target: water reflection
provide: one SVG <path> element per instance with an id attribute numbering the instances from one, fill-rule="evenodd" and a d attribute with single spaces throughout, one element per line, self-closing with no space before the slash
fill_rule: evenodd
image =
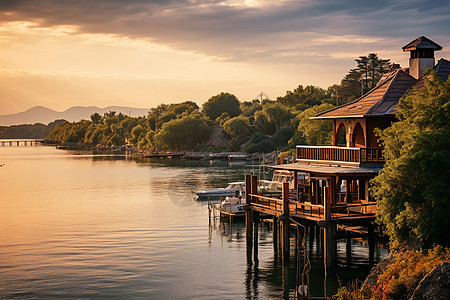
<path id="1" fill-rule="evenodd" d="M 194 201 L 191 191 L 208 188 L 225 186 L 228 182 L 243 180 L 243 174 L 259 171 L 247 164 L 229 165 L 227 161 L 148 160 L 116 155 L 94 155 L 55 150 L 51 148 L 27 147 L 5 147 L 0 150 L 1 162 L 6 164 L 0 170 L 0 184 L 2 191 L 0 206 L 0 298 L 25 298 L 48 299 L 52 298 L 165 299 L 241 299 L 247 296 L 264 299 L 292 296 L 296 285 L 296 263 L 294 259 L 283 266 L 279 251 L 274 251 L 271 224 L 262 222 L 258 225 L 258 254 L 247 255 L 244 221 L 234 220 L 230 223 L 208 219 L 208 203 Z M 353 239 L 351 243 L 351 255 L 347 255 L 346 240 L 338 241 L 337 272 L 343 283 L 368 270 L 367 246 Z M 310 276 L 312 295 L 323 295 L 324 274 L 320 231 L 310 230 L 307 237 L 307 245 L 312 265 Z M 337 287 L 337 280 L 331 274 L 327 279 L 327 285 Z M 376 261 L 385 254 L 376 247 L 374 256 Z"/>
<path id="2" fill-rule="evenodd" d="M 317 226 L 310 226 L 300 231 L 298 236 L 303 237 L 311 268 L 310 273 L 306 272 L 304 278 L 301 277 L 306 261 L 301 243 L 296 246 L 295 241 L 295 230 L 291 228 L 291 258 L 288 262 L 284 262 L 280 254 L 278 243 L 273 243 L 272 223 L 261 222 L 258 227 L 258 253 L 256 257 L 253 247 L 250 252 L 247 247 L 245 278 L 244 284 L 247 298 L 258 298 L 261 294 L 261 289 L 265 289 L 263 294 L 286 299 L 293 298 L 297 287 L 309 283 L 308 289 L 313 297 L 326 296 L 330 297 L 336 292 L 338 288 L 358 278 L 363 281 L 372 267 L 369 257 L 369 248 L 367 239 L 346 238 L 337 240 L 337 259 L 336 266 L 328 270 L 328 275 L 325 271 L 323 252 L 323 230 Z M 220 233 L 223 242 L 246 244 L 245 237 L 245 223 L 244 219 L 234 220 L 230 223 L 228 219 L 211 218 L 210 230 Z M 374 261 L 379 261 L 387 255 L 387 250 L 382 244 L 375 244 Z"/>

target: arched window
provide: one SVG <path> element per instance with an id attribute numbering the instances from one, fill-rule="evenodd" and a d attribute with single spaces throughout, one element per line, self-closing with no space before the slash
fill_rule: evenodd
<path id="1" fill-rule="evenodd" d="M 357 123 L 353 131 L 353 136 L 352 138 L 353 146 L 361 148 L 367 146 L 365 145 L 365 141 L 364 132 L 362 126 L 359 124 L 361 123 Z"/>
<path id="2" fill-rule="evenodd" d="M 347 143 L 346 138 L 346 129 L 343 123 L 340 123 L 338 129 L 336 133 L 336 145 L 346 146 Z"/>

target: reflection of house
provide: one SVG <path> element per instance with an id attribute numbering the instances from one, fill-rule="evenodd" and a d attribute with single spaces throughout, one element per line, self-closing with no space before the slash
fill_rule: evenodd
<path id="1" fill-rule="evenodd" d="M 294 183 L 297 188 L 296 196 L 290 196 L 287 204 L 276 204 L 277 200 L 258 197 L 253 189 L 251 195 L 252 210 L 272 214 L 276 216 L 284 215 L 301 220 L 319 221 L 325 220 L 327 224 L 357 223 L 369 226 L 375 215 L 376 203 L 372 201 L 369 191 L 369 180 L 376 176 L 384 164 L 383 149 L 379 146 L 375 128 L 385 129 L 394 121 L 399 99 L 412 88 L 424 88 L 423 73 L 428 68 L 434 68 L 439 77 L 446 80 L 450 72 L 450 64 L 448 60 L 442 59 L 435 65 L 434 52 L 443 48 L 426 37 L 419 37 L 407 45 L 402 50 L 410 52 L 409 68 L 400 68 L 394 65 L 388 73 L 384 74 L 377 86 L 360 98 L 352 102 L 318 114 L 313 119 L 330 119 L 333 123 L 333 146 L 297 146 L 296 163 L 274 166 L 274 169 L 284 170 L 292 172 L 295 179 L 298 172 L 307 174 L 305 180 Z"/>

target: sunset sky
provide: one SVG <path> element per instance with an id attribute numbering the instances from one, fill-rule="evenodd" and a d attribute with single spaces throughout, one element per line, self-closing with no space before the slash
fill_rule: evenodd
<path id="1" fill-rule="evenodd" d="M 94 105 L 102 107 L 116 105 L 150 108 L 159 104 L 192 100 L 200 104 L 220 92 L 234 93 L 241 101 L 254 99 L 262 90 L 273 100 L 300 85 L 317 85 L 325 88 L 340 81 L 350 68 L 355 66 L 354 58 L 372 52 L 406 67 L 408 63 L 408 54 L 402 52 L 401 47 L 423 34 L 445 48 L 436 53 L 436 58 L 450 58 L 450 2 L 405 0 L 395 1 L 328 0 L 324 1 L 304 0 L 225 0 L 221 1 L 209 0 L 79 0 L 75 1 L 27 0 L 0 0 L 0 115 L 19 112 L 40 104 L 61 111 L 76 105 Z"/>

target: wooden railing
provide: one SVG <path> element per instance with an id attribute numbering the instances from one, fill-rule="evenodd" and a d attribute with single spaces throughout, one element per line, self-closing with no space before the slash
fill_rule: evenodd
<path id="1" fill-rule="evenodd" d="M 383 148 L 360 148 L 350 147 L 328 146 L 309 146 L 297 145 L 296 158 L 298 161 L 335 162 L 340 162 L 356 164 L 365 163 L 384 162 Z"/>
<path id="2" fill-rule="evenodd" d="M 372 215 L 376 213 L 377 204 L 374 202 L 360 200 L 360 203 L 354 203 L 331 206 L 331 219 L 338 219 L 353 216 L 353 217 L 367 215 Z M 324 205 L 318 204 L 314 204 L 307 202 L 289 201 L 288 208 L 289 206 L 289 214 L 295 216 L 314 217 L 312 218 L 326 219 L 326 209 Z M 283 210 L 283 200 L 281 199 L 253 194 L 249 195 L 252 207 L 260 208 L 272 211 L 277 215 L 281 215 Z"/>

